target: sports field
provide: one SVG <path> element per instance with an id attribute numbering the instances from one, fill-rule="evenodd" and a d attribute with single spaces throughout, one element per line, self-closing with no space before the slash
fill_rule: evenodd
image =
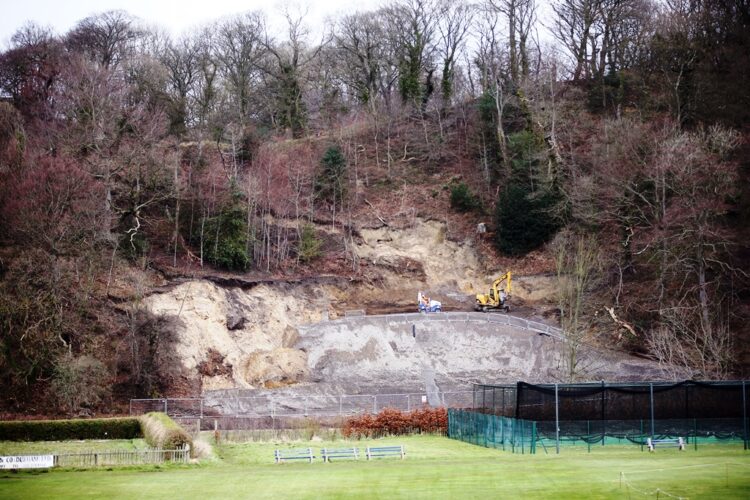
<path id="1" fill-rule="evenodd" d="M 436 436 L 414 436 L 368 441 L 222 444 L 214 448 L 216 457 L 195 465 L 86 470 L 55 470 L 47 472 L 18 472 L 0 471 L 0 499 L 29 498 L 295 498 L 557 498 L 649 498 L 641 492 L 652 492 L 651 497 L 668 498 L 672 496 L 689 498 L 750 498 L 750 451 L 743 451 L 742 444 L 704 446 L 697 450 L 661 449 L 652 454 L 641 452 L 637 445 L 596 447 L 589 454 L 585 447 L 563 449 L 561 455 L 548 454 L 522 455 L 484 448 Z M 313 447 L 318 455 L 321 447 L 367 446 L 369 444 L 404 444 L 408 453 L 405 460 L 394 459 L 343 461 L 326 464 L 320 462 L 277 465 L 273 463 L 274 448 Z M 0 449 L 8 453 L 13 445 L 0 442 Z"/>

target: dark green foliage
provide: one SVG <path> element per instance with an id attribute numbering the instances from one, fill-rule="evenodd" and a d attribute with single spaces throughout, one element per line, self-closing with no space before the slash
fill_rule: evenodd
<path id="1" fill-rule="evenodd" d="M 337 205 L 341 205 L 346 193 L 346 160 L 338 146 L 331 146 L 326 151 L 321 161 L 321 167 L 315 181 L 315 190 L 316 198 Z"/>
<path id="2" fill-rule="evenodd" d="M 426 109 L 429 101 L 433 93 L 434 93 L 435 87 L 433 80 L 434 69 L 428 70 L 426 75 L 424 84 L 422 88 L 421 101 L 421 110 L 423 114 L 426 113 Z"/>
<path id="3" fill-rule="evenodd" d="M 111 418 L 109 419 L 89 419 L 26 421 L 12 421 L 0 422 L 0 441 L 56 441 L 94 439 L 131 439 L 143 437 L 140 423 L 138 418 Z"/>
<path id="4" fill-rule="evenodd" d="M 418 59 L 410 54 L 410 58 L 402 60 L 400 65 L 399 80 L 399 91 L 403 102 L 419 102 L 421 99 L 421 87 L 419 79 L 421 69 L 421 65 Z"/>
<path id="5" fill-rule="evenodd" d="M 149 247 L 149 243 L 146 236 L 143 232 L 138 231 L 133 234 L 123 232 L 120 237 L 119 244 L 119 248 L 122 255 L 129 260 L 134 261 L 148 254 Z M 127 220 L 133 220 L 129 216 Z M 122 230 L 127 232 L 127 229 Z"/>
<path id="6" fill-rule="evenodd" d="M 321 251 L 322 241 L 316 236 L 315 229 L 311 224 L 305 224 L 302 228 L 298 249 L 298 253 L 300 261 L 305 262 L 309 262 L 315 259 L 321 255 Z"/>
<path id="7" fill-rule="evenodd" d="M 238 271 L 246 271 L 250 265 L 251 261 L 248 251 L 247 213 L 240 202 L 239 196 L 235 195 L 231 203 L 222 210 L 218 216 L 206 220 L 204 239 L 204 255 L 207 261 L 216 266 L 223 269 Z"/>
<path id="8" fill-rule="evenodd" d="M 511 159 L 512 174 L 514 178 L 522 178 L 526 179 L 535 174 L 534 170 L 537 168 L 540 160 L 543 156 L 544 145 L 542 140 L 535 134 L 532 131 L 526 130 L 525 130 L 508 135 L 508 148 Z"/>
<path id="9" fill-rule="evenodd" d="M 508 136 L 508 147 L 512 163 L 511 178 L 505 188 L 500 193 L 495 210 L 495 224 L 497 228 L 495 239 L 496 246 L 504 253 L 511 255 L 522 255 L 537 248 L 549 240 L 560 227 L 560 219 L 557 215 L 562 198 L 555 186 L 556 179 L 545 177 L 540 173 L 540 163 L 544 156 L 543 151 L 544 145 L 540 138 L 528 129 Z"/>
<path id="10" fill-rule="evenodd" d="M 560 226 L 551 213 L 559 200 L 550 192 L 532 196 L 525 185 L 518 183 L 511 183 L 501 193 L 497 203 L 495 215 L 496 235 L 496 245 L 504 253 L 511 255 L 522 255 L 537 248 L 549 240 Z"/>
<path id="11" fill-rule="evenodd" d="M 290 129 L 294 138 L 302 137 L 307 121 L 307 112 L 305 104 L 302 98 L 302 91 L 299 80 L 298 70 L 294 65 L 280 62 L 280 76 L 276 90 L 277 96 L 278 122 L 282 127 Z"/>
<path id="12" fill-rule="evenodd" d="M 470 189 L 465 183 L 462 182 L 457 184 L 452 185 L 450 189 L 450 204 L 452 208 L 460 212 L 469 212 L 475 210 L 481 210 L 481 201 L 477 196 L 472 193 Z"/>
<path id="13" fill-rule="evenodd" d="M 167 415 L 161 412 L 151 412 L 140 417 L 140 421 L 144 438 L 151 447 L 168 450 L 172 450 L 180 448 L 186 444 L 192 445 L 192 440 L 185 430 Z"/>
<path id="14" fill-rule="evenodd" d="M 627 106 L 632 103 L 637 102 L 643 102 L 648 99 L 647 93 L 644 82 L 639 74 L 634 72 L 626 71 L 608 72 L 602 79 L 590 82 L 588 86 L 588 100 L 587 104 L 590 111 L 595 112 L 605 111 L 614 112 L 621 106 Z"/>

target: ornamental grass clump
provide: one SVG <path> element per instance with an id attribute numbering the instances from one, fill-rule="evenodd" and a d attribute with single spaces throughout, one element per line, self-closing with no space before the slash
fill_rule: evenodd
<path id="1" fill-rule="evenodd" d="M 165 413 L 157 412 L 152 412 L 140 417 L 144 438 L 151 447 L 159 449 L 172 450 L 179 449 L 188 444 L 192 449 L 192 440 L 189 434 Z"/>

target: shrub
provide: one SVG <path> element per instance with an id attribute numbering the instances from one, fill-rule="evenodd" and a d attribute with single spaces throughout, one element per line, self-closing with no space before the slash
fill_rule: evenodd
<path id="1" fill-rule="evenodd" d="M 340 205 L 346 195 L 346 159 L 338 146 L 332 146 L 327 149 L 321 161 L 321 168 L 316 177 L 314 189 L 317 198 L 331 203 L 335 206 Z"/>
<path id="2" fill-rule="evenodd" d="M 298 253 L 300 261 L 305 262 L 309 262 L 315 259 L 321 255 L 322 241 L 316 236 L 315 229 L 311 224 L 306 224 L 302 227 L 298 249 Z"/>
<path id="3" fill-rule="evenodd" d="M 547 193 L 533 197 L 522 183 L 511 183 L 501 193 L 496 206 L 495 223 L 497 229 L 495 242 L 499 250 L 508 255 L 521 255 L 537 248 L 549 240 L 554 234 L 559 226 L 552 213 L 557 200 L 553 194 Z"/>
<path id="4" fill-rule="evenodd" d="M 470 188 L 463 182 L 451 186 L 450 199 L 450 207 L 461 212 L 469 212 L 475 210 L 481 209 L 481 202 L 479 198 L 471 192 Z"/>
<path id="5" fill-rule="evenodd" d="M 207 261 L 223 269 L 237 271 L 246 271 L 251 264 L 251 260 L 247 250 L 248 245 L 247 214 L 241 203 L 239 194 L 235 194 L 232 201 L 215 217 L 207 219 L 205 230 L 204 253 Z"/>
<path id="6" fill-rule="evenodd" d="M 53 441 L 93 439 L 131 439 L 143 437 L 140 423 L 138 418 L 111 418 L 109 419 L 82 419 L 62 420 L 14 421 L 0 422 L 0 441 Z"/>
<path id="7" fill-rule="evenodd" d="M 93 357 L 85 355 L 75 357 L 68 352 L 58 358 L 55 364 L 51 388 L 56 397 L 61 408 L 72 413 L 79 411 L 83 407 L 93 407 L 99 403 L 109 390 L 108 380 L 109 375 L 103 363 Z"/>
<path id="8" fill-rule="evenodd" d="M 347 438 L 363 438 L 380 437 L 390 435 L 401 435 L 417 433 L 446 433 L 448 424 L 446 408 L 432 408 L 426 407 L 408 412 L 404 412 L 391 408 L 384 409 L 377 415 L 364 414 L 347 419 L 342 432 L 343 436 Z"/>
<path id="9" fill-rule="evenodd" d="M 192 446 L 192 440 L 185 430 L 164 413 L 158 412 L 151 412 L 140 417 L 140 420 L 143 431 L 143 435 L 146 441 L 151 447 L 170 450 L 178 449 L 187 444 Z"/>

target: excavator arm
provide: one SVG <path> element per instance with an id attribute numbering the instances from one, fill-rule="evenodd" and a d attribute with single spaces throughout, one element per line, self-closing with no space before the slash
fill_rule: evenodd
<path id="1" fill-rule="evenodd" d="M 501 309 L 507 312 L 509 309 L 507 302 L 510 296 L 512 284 L 512 274 L 509 270 L 505 274 L 493 281 L 488 294 L 477 294 L 475 308 L 476 310 L 485 312 L 491 309 Z M 507 281 L 505 287 L 501 289 L 501 285 Z M 500 293 L 504 291 L 504 296 Z"/>

